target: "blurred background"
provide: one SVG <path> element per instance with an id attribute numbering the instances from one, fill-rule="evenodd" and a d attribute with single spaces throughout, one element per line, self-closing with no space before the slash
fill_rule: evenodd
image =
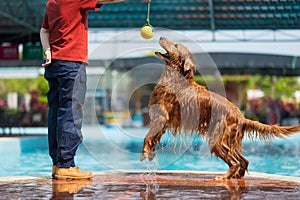
<path id="1" fill-rule="evenodd" d="M 207 54 L 217 66 L 217 70 L 221 75 L 225 90 L 226 97 L 241 108 L 246 117 L 270 124 L 295 124 L 299 122 L 300 110 L 300 0 L 166 0 L 162 1 L 152 0 L 150 20 L 156 31 L 153 39 L 145 40 L 139 36 L 139 29 L 146 23 L 147 5 L 143 0 L 128 0 L 121 3 L 104 5 L 99 12 L 89 12 L 89 44 L 88 89 L 85 108 L 85 124 L 92 124 L 98 123 L 107 127 L 117 125 L 132 127 L 136 126 L 140 127 L 149 125 L 147 104 L 156 81 L 136 86 L 136 77 L 147 78 L 152 72 L 151 66 L 144 70 L 142 74 L 136 72 L 135 67 L 147 64 L 163 64 L 153 56 L 154 49 L 161 49 L 158 45 L 158 39 L 160 35 L 172 32 L 184 36 L 177 39 L 181 42 L 187 44 L 197 44 L 198 48 L 190 48 L 197 59 L 202 72 L 208 72 L 205 79 L 199 71 L 194 79 L 200 84 L 209 85 L 209 75 L 214 76 L 216 69 L 202 60 L 203 54 Z M 39 33 L 47 0 L 0 0 L 0 133 L 8 133 L 7 127 L 47 127 L 47 101 L 46 96 L 48 89 L 47 83 L 43 76 L 43 52 L 39 37 Z M 116 95 L 112 98 L 115 82 L 122 78 L 122 82 L 115 90 Z M 139 50 L 124 54 L 127 50 L 144 48 L 143 52 Z"/>

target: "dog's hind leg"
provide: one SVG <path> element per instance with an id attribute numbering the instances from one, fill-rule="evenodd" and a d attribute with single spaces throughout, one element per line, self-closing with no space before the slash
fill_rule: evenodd
<path id="1" fill-rule="evenodd" d="M 216 157 L 220 158 L 229 166 L 229 170 L 228 171 L 225 175 L 216 177 L 217 180 L 221 180 L 228 179 L 232 178 L 238 171 L 240 165 L 239 161 L 235 158 L 230 151 L 230 148 L 225 144 L 223 144 L 217 143 L 213 148 L 211 152 L 212 153 L 216 155 Z"/>
<path id="2" fill-rule="evenodd" d="M 226 122 L 223 123 L 219 122 L 215 124 L 215 128 L 208 134 L 209 138 L 209 143 L 211 154 L 213 154 L 217 157 L 222 159 L 229 167 L 232 171 L 233 170 L 232 166 L 233 168 L 234 163 L 231 162 L 231 159 L 229 154 L 230 148 L 228 142 L 228 135 L 224 134 L 224 125 Z M 216 177 L 216 179 L 228 179 L 228 177 L 232 176 L 231 174 L 232 172 L 229 173 L 229 170 L 226 175 Z"/>
<path id="3" fill-rule="evenodd" d="M 249 161 L 244 157 L 242 152 L 243 150 L 242 145 L 242 141 L 244 134 L 243 135 L 243 131 L 240 127 L 242 126 L 238 126 L 235 130 L 234 128 L 234 134 L 231 135 L 233 136 L 231 139 L 232 143 L 234 144 L 232 148 L 233 148 L 235 157 L 239 162 L 240 164 L 240 168 L 238 172 L 232 177 L 237 178 L 243 178 L 248 167 Z"/>
<path id="4" fill-rule="evenodd" d="M 229 167 L 229 169 L 225 175 L 216 177 L 216 179 L 220 180 L 221 178 L 221 180 L 225 179 L 229 179 L 233 177 L 235 177 L 236 174 L 238 174 L 238 171 L 240 167 L 240 163 L 236 157 L 237 156 L 232 155 L 229 151 L 225 157 L 221 156 L 218 156 L 225 162 L 226 162 Z"/>
<path id="5" fill-rule="evenodd" d="M 234 138 L 239 135 L 235 135 L 238 133 L 235 129 L 234 126 L 229 126 L 225 123 L 225 128 L 221 133 L 215 145 L 212 149 L 212 153 L 214 153 L 217 157 L 221 158 L 224 162 L 226 162 L 229 167 L 229 169 L 227 173 L 223 176 L 220 176 L 216 178 L 219 179 L 229 179 L 236 176 L 236 174 L 240 174 L 239 173 L 238 171 L 241 165 L 240 159 L 241 157 L 236 149 L 238 141 Z"/>
<path id="6" fill-rule="evenodd" d="M 228 161 L 223 160 L 228 164 L 230 169 L 228 171 L 223 178 L 229 179 L 230 178 L 243 178 L 248 167 L 249 161 L 243 156 L 242 151 L 242 147 L 243 131 L 237 122 L 236 122 L 226 128 L 227 133 L 231 133 L 229 134 L 224 134 L 225 137 L 223 138 L 222 143 L 224 146 L 225 144 L 227 148 L 228 146 L 228 152 L 226 157 L 224 158 Z"/>
<path id="7" fill-rule="evenodd" d="M 156 119 L 150 129 L 144 140 L 144 143 L 141 157 L 140 158 L 141 162 L 142 161 L 148 157 L 149 161 L 153 160 L 156 154 L 156 144 L 158 144 L 159 143 L 162 136 L 165 133 L 166 129 L 166 125 L 165 127 L 166 121 L 167 120 L 160 119 Z"/>
<path id="8" fill-rule="evenodd" d="M 234 175 L 234 178 L 243 178 L 245 174 L 246 170 L 247 172 L 249 162 L 242 154 L 241 152 L 237 152 L 237 154 L 240 164 L 240 168 L 238 173 Z"/>

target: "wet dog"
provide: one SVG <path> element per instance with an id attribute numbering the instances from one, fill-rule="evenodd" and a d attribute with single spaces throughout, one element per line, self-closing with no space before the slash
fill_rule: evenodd
<path id="1" fill-rule="evenodd" d="M 290 126 L 267 125 L 245 118 L 237 106 L 236 106 L 224 97 L 208 90 L 203 86 L 197 84 L 194 80 L 194 74 L 196 70 L 196 63 L 192 55 L 189 51 L 183 44 L 169 41 L 167 38 L 162 38 L 158 41 L 167 53 L 156 52 L 155 55 L 166 63 L 164 70 L 150 98 L 149 107 L 149 111 L 151 122 L 150 130 L 144 139 L 144 144 L 140 160 L 149 159 L 150 161 L 154 159 L 156 152 L 156 144 L 159 144 L 163 134 L 168 130 L 175 136 L 180 132 L 184 134 L 191 133 L 206 137 L 211 153 L 226 162 L 229 167 L 228 171 L 224 176 L 216 177 L 219 179 L 242 178 L 247 170 L 249 161 L 243 156 L 242 145 L 242 140 L 245 134 L 252 138 L 257 138 L 265 141 L 276 137 L 285 138 L 283 137 L 300 131 L 300 125 Z"/>

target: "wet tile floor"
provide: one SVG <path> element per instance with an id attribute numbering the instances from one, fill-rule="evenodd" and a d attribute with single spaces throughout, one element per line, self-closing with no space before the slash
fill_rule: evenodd
<path id="1" fill-rule="evenodd" d="M 89 180 L 55 180 L 48 177 L 41 177 L 37 178 L 31 177 L 0 178 L 0 199 L 6 200 L 21 199 L 50 199 L 54 200 L 65 199 L 117 199 L 121 200 L 130 199 L 143 199 L 147 200 L 158 199 L 253 199 L 286 199 L 290 200 L 295 199 L 300 199 L 300 178 L 285 177 L 275 178 L 271 176 L 256 174 L 252 174 L 243 179 L 235 179 L 224 181 L 213 179 L 219 174 L 209 173 L 156 171 L 156 172 L 118 172 L 95 173 L 93 179 Z"/>

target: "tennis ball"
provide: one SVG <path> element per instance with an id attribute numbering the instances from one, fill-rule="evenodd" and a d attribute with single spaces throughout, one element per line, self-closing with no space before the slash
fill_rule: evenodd
<path id="1" fill-rule="evenodd" d="M 140 30 L 140 32 L 141 36 L 145 39 L 149 39 L 153 37 L 154 35 L 154 30 L 152 26 L 150 25 L 144 25 Z"/>

